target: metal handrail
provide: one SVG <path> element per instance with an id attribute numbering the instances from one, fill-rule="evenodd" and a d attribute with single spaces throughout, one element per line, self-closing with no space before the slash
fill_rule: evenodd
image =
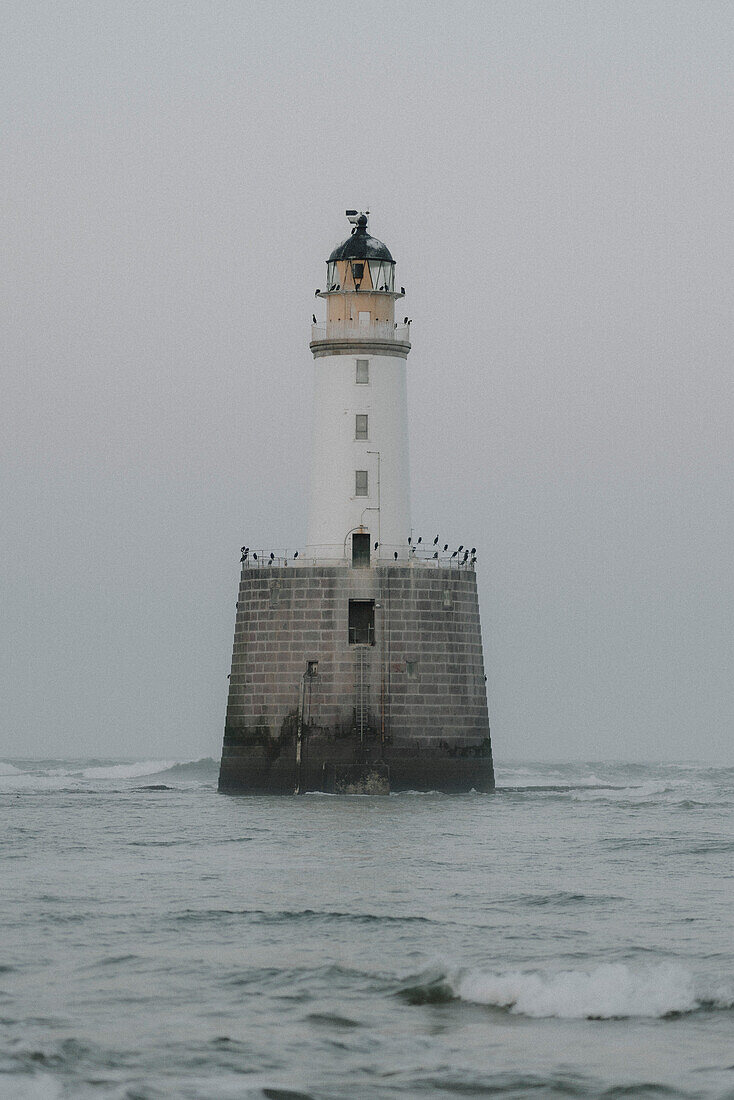
<path id="1" fill-rule="evenodd" d="M 350 321 L 335 321 L 337 322 L 316 323 L 311 326 L 312 335 L 311 342 L 318 342 L 326 340 L 374 340 L 410 343 L 410 325 L 387 322 L 380 322 L 364 325 Z"/>
<path id="2" fill-rule="evenodd" d="M 287 550 L 267 551 L 262 550 L 250 551 L 246 559 L 243 554 L 240 560 L 243 568 L 277 568 L 307 566 L 320 566 L 351 567 L 360 569 L 394 565 L 408 567 L 475 570 L 477 559 L 470 557 L 464 562 L 463 554 L 455 556 L 444 555 L 434 558 L 430 551 L 409 551 L 407 555 L 402 547 L 403 552 L 396 561 L 392 553 L 386 553 L 382 556 L 372 556 L 368 566 L 360 564 L 354 567 L 351 556 L 308 556 L 300 550 L 297 557 Z"/>

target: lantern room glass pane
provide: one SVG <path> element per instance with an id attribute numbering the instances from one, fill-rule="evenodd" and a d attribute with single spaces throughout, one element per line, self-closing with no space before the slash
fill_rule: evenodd
<path id="1" fill-rule="evenodd" d="M 381 273 L 382 264 L 378 261 L 369 261 L 369 266 L 373 289 L 377 290 L 381 290 L 384 280 Z"/>

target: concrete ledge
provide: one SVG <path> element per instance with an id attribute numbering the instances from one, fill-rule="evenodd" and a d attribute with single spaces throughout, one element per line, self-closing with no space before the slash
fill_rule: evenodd
<path id="1" fill-rule="evenodd" d="M 411 344 L 406 342 L 383 340 L 332 339 L 311 342 L 310 347 L 314 358 L 338 355 L 383 355 L 403 358 L 407 359 L 408 354 L 411 349 Z"/>

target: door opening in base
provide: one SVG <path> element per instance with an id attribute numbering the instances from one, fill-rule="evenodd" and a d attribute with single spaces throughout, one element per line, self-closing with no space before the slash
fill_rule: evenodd
<path id="1" fill-rule="evenodd" d="M 375 645 L 375 600 L 349 600 L 349 643 L 353 645 Z"/>

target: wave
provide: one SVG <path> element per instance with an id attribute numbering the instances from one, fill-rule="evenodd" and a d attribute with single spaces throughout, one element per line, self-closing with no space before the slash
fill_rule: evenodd
<path id="1" fill-rule="evenodd" d="M 190 760 L 153 760 L 84 769 L 80 774 L 84 779 L 115 779 L 138 778 L 146 776 L 167 774 L 180 777 L 194 777 L 215 772 L 219 763 L 210 757 Z"/>
<path id="2" fill-rule="evenodd" d="M 186 923 L 194 923 L 239 920 L 243 919 L 255 924 L 302 922 L 342 922 L 362 924 L 433 924 L 437 922 L 422 915 L 403 915 L 334 911 L 330 910 L 320 911 L 310 909 L 296 910 L 278 910 L 270 911 L 255 909 L 232 910 L 228 909 L 208 909 L 204 910 L 185 910 L 171 917 L 175 922 Z"/>
<path id="3" fill-rule="evenodd" d="M 646 800 L 661 794 L 665 794 L 681 787 L 688 787 L 689 783 L 685 780 L 649 780 L 636 785 L 617 787 L 605 786 L 598 789 L 572 792 L 571 798 L 577 801 L 606 800 L 623 801 L 631 801 Z"/>
<path id="4" fill-rule="evenodd" d="M 129 764 L 121 764 L 104 767 L 87 768 L 81 771 L 81 777 L 87 779 L 114 779 L 137 778 L 150 775 L 156 775 L 169 770 L 175 765 L 176 761 L 159 761 L 146 761 Z"/>
<path id="5" fill-rule="evenodd" d="M 105 785 L 102 789 L 109 792 L 108 781 L 122 782 L 149 777 L 162 777 L 169 781 L 208 782 L 215 783 L 220 762 L 210 757 L 189 760 L 153 759 L 134 762 L 107 763 L 100 761 L 90 761 L 88 766 L 82 761 L 61 767 L 58 761 L 30 763 L 23 770 L 7 763 L 0 763 L 0 787 L 4 790 L 56 791 L 65 790 L 76 792 L 94 790 L 88 783 L 102 781 Z M 156 784 L 156 789 L 164 789 L 162 784 Z M 121 790 L 130 790 L 126 784 Z"/>
<path id="6" fill-rule="evenodd" d="M 707 996 L 697 992 L 692 973 L 679 965 L 663 963 L 634 970 L 624 964 L 603 964 L 590 971 L 568 970 L 550 974 L 537 971 L 497 973 L 465 969 L 451 974 L 435 974 L 401 989 L 400 995 L 413 1004 L 448 1002 L 454 1000 L 506 1009 L 515 1014 L 536 1018 L 553 1017 L 568 1019 L 617 1019 L 635 1017 L 660 1018 L 688 1013 L 707 1008 L 730 1009 L 734 1006 L 732 991 L 719 990 Z"/>
<path id="7" fill-rule="evenodd" d="M 212 777 L 216 780 L 219 772 L 220 760 L 209 757 L 177 762 L 167 769 L 171 776 L 180 777 L 193 777 L 197 778 L 206 777 Z"/>

